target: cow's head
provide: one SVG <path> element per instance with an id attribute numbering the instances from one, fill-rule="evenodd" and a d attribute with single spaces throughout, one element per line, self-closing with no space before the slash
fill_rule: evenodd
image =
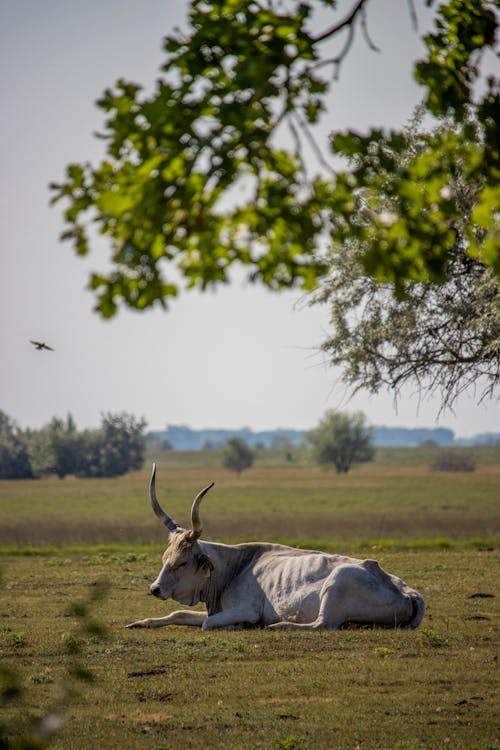
<path id="1" fill-rule="evenodd" d="M 214 484 L 212 483 L 200 491 L 193 502 L 191 513 L 191 530 L 187 530 L 181 527 L 161 508 L 156 497 L 155 486 L 156 465 L 154 463 L 150 484 L 150 497 L 153 510 L 157 516 L 169 529 L 170 543 L 163 555 L 163 565 L 159 575 L 150 588 L 151 593 L 158 598 L 165 599 L 171 598 L 184 605 L 191 606 L 204 599 L 213 566 L 209 558 L 203 552 L 198 541 L 202 531 L 199 513 L 199 506 L 203 497 Z"/>

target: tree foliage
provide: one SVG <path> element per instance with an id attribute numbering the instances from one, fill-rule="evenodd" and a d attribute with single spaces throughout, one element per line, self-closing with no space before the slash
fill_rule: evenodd
<path id="1" fill-rule="evenodd" d="M 0 410 L 0 479 L 32 478 L 32 470 L 29 455 L 27 439 L 25 435 L 15 423 L 7 414 Z"/>
<path id="2" fill-rule="evenodd" d="M 227 440 L 222 451 L 222 462 L 224 467 L 236 472 L 240 473 L 244 470 L 251 467 L 254 461 L 254 452 L 242 438 L 236 437 L 232 437 Z"/>
<path id="3" fill-rule="evenodd" d="M 446 186 L 437 187 L 443 191 L 455 219 L 449 224 L 453 239 L 444 271 L 445 279 L 440 285 L 427 281 L 406 283 L 403 297 L 397 295 L 394 284 L 377 282 L 367 274 L 363 261 L 366 257 L 366 236 L 360 233 L 339 247 L 332 248 L 329 275 L 321 284 L 321 290 L 314 296 L 315 302 L 325 302 L 331 309 L 332 332 L 322 345 L 332 364 L 343 366 L 343 380 L 355 390 L 363 388 L 375 393 L 383 387 L 391 389 L 396 397 L 403 386 L 410 383 L 427 393 L 435 393 L 440 397 L 442 408 L 451 407 L 465 389 L 474 386 L 480 398 L 491 396 L 500 379 L 500 282 L 491 268 L 467 252 L 470 246 L 468 234 L 482 184 L 468 174 L 465 154 L 449 165 Z M 386 164 L 376 167 L 380 188 L 374 208 L 382 223 L 397 223 L 398 205 L 390 189 L 393 163 L 399 159 L 402 168 L 418 162 L 427 151 L 429 141 L 440 142 L 443 131 L 461 141 L 464 128 L 474 127 L 472 122 L 460 127 L 446 121 L 430 132 L 422 132 L 419 113 L 405 133 L 406 148 L 401 152 L 386 145 Z M 372 154 L 355 157 L 356 170 L 372 168 Z M 357 218 L 360 228 L 366 225 L 366 212 L 362 207 Z"/>
<path id="4" fill-rule="evenodd" d="M 328 411 L 317 427 L 306 434 L 306 438 L 312 446 L 314 459 L 321 465 L 334 465 L 338 473 L 347 473 L 353 463 L 365 462 L 373 460 L 374 450 L 372 443 L 372 430 L 366 426 L 364 413 L 359 412 L 352 415 L 335 411 Z"/>
<path id="5" fill-rule="evenodd" d="M 106 154 L 100 165 L 70 164 L 64 182 L 52 185 L 54 201 L 66 201 L 64 236 L 81 256 L 89 252 L 93 224 L 112 244 L 112 270 L 93 274 L 90 280 L 101 315 L 112 317 L 120 303 L 142 310 L 179 292 L 179 275 L 191 288 L 227 283 L 232 265 L 247 266 L 250 278 L 272 289 L 297 286 L 310 290 L 327 274 L 328 264 L 318 249 L 327 242 L 340 247 L 354 239 L 364 248 L 360 261 L 372 278 L 393 283 L 401 297 L 408 281 L 446 281 L 449 255 L 455 243 L 455 226 L 461 219 L 447 191 L 450 171 L 460 155 L 467 177 L 478 186 L 474 208 L 465 231 L 465 254 L 500 272 L 499 209 L 499 80 L 481 76 L 481 55 L 494 46 L 497 21 L 493 3 L 482 0 L 449 0 L 435 10 L 435 29 L 425 37 L 427 55 L 415 65 L 415 75 L 426 91 L 426 109 L 437 118 L 447 114 L 456 125 L 472 116 L 475 128 L 450 129 L 428 139 L 424 150 L 402 166 L 399 155 L 408 146 L 403 132 L 334 133 L 324 148 L 315 142 L 314 127 L 327 106 L 330 87 L 359 27 L 367 33 L 366 8 L 378 4 L 357 0 L 346 18 L 337 19 L 333 0 L 273 3 L 265 0 L 191 0 L 188 32 L 169 35 L 164 44 L 166 59 L 154 92 L 149 95 L 137 84 L 121 80 L 106 90 L 98 103 L 106 118 L 103 132 Z M 357 159 L 354 166 L 334 174 L 322 168 L 332 155 Z M 319 160 L 319 174 L 309 175 L 304 158 L 304 142 L 312 143 Z M 395 219 L 388 223 L 377 210 L 380 189 L 391 198 Z M 323 43 L 335 36 L 341 45 L 339 53 L 328 61 L 322 57 Z M 317 31 L 314 10 L 329 9 L 332 23 Z M 284 127 L 291 133 L 291 149 L 279 145 Z M 359 223 L 361 205 L 367 220 Z"/>
<path id="6" fill-rule="evenodd" d="M 65 421 L 55 416 L 48 425 L 42 429 L 33 433 L 30 442 L 30 454 L 33 471 L 36 476 L 51 474 L 56 474 L 60 479 L 69 474 L 75 474 L 79 453 L 80 441 L 75 422 L 69 413 Z"/>
<path id="7" fill-rule="evenodd" d="M 32 478 L 54 474 L 60 478 L 73 474 L 80 477 L 109 477 L 118 476 L 141 468 L 144 460 L 145 439 L 144 430 L 146 422 L 126 413 L 103 415 L 100 429 L 78 431 L 71 414 L 64 420 L 55 417 L 43 428 L 22 433 L 6 414 L 0 411 L 0 478 Z"/>
<path id="8" fill-rule="evenodd" d="M 72 633 L 63 633 L 62 650 L 64 654 L 64 672 L 59 676 L 49 704 L 43 712 L 37 707 L 36 714 L 33 710 L 36 692 L 30 691 L 27 684 L 36 680 L 32 675 L 30 682 L 21 672 L 18 658 L 10 665 L 4 661 L 0 666 L 0 707 L 11 710 L 3 711 L 0 723 L 0 749 L 5 750 L 45 750 L 56 742 L 56 738 L 67 718 L 66 714 L 70 705 L 81 698 L 78 686 L 94 682 L 96 676 L 88 667 L 89 657 L 87 644 L 105 640 L 108 635 L 106 626 L 97 620 L 94 614 L 97 604 L 101 603 L 107 592 L 107 584 L 101 579 L 90 584 L 86 599 L 72 602 L 64 615 L 77 622 Z"/>
<path id="9" fill-rule="evenodd" d="M 143 419 L 137 420 L 133 415 L 121 414 L 114 415 L 109 413 L 102 416 L 102 425 L 100 431 L 88 431 L 82 438 L 82 448 L 75 473 L 79 476 L 118 476 L 142 468 L 144 457 L 145 440 L 144 431 L 146 423 Z"/>

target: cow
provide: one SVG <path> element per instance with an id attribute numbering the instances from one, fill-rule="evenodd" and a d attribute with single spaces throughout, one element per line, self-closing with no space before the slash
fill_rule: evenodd
<path id="1" fill-rule="evenodd" d="M 162 509 L 157 499 L 155 485 L 156 467 L 154 463 L 150 483 L 150 499 L 154 513 L 168 527 L 170 543 L 163 555 L 162 569 L 150 588 L 150 593 L 161 600 L 171 599 L 187 607 L 204 603 L 206 611 L 178 610 L 164 617 L 140 620 L 129 624 L 127 628 L 155 628 L 170 625 L 201 626 L 202 630 L 254 627 L 295 630 L 338 629 L 343 627 L 368 625 L 386 627 L 415 628 L 421 623 L 425 609 L 423 597 L 399 578 L 384 571 L 374 559 L 361 560 L 341 555 L 299 549 L 275 543 L 246 543 L 231 545 L 203 541 L 199 509 L 201 501 L 214 483 L 201 490 L 195 498 L 191 510 L 191 530 L 183 529 Z"/>

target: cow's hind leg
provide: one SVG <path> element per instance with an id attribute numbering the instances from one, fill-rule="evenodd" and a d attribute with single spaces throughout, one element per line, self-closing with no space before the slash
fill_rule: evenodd
<path id="1" fill-rule="evenodd" d="M 316 620 L 311 623 L 300 623 L 289 621 L 283 621 L 269 625 L 266 629 L 281 630 L 315 630 L 328 628 L 331 629 L 338 629 L 338 627 L 330 626 L 320 621 Z"/>
<path id="2" fill-rule="evenodd" d="M 333 586 L 322 591 L 320 608 L 317 618 L 311 622 L 307 623 L 292 621 L 282 621 L 267 626 L 271 629 L 278 630 L 308 630 L 331 629 L 335 630 L 339 629 L 345 620 L 342 608 L 337 600 L 337 592 Z"/>
<path id="3" fill-rule="evenodd" d="M 316 619 L 309 623 L 283 621 L 268 626 L 273 629 L 288 630 L 297 630 L 338 629 L 345 623 L 349 621 L 373 624 L 394 625 L 396 615 L 403 599 L 400 593 L 392 586 L 378 587 L 379 580 L 382 573 L 376 561 L 365 561 L 362 566 L 345 564 L 335 569 L 325 582 L 320 594 L 320 606 Z"/>
<path id="4" fill-rule="evenodd" d="M 309 623 L 304 623 L 292 621 L 283 621 L 269 625 L 269 629 L 282 630 L 312 630 L 327 629 L 338 630 L 344 622 L 345 618 L 341 607 L 337 607 L 337 597 L 335 591 L 328 590 L 322 599 L 319 613 L 316 619 Z"/>
<path id="5" fill-rule="evenodd" d="M 349 581 L 351 566 L 346 565 L 336 568 L 326 580 L 320 593 L 320 606 L 316 619 L 310 622 L 283 621 L 270 625 L 270 629 L 283 630 L 298 630 L 339 629 L 347 618 L 347 606 L 349 595 Z"/>
<path id="6" fill-rule="evenodd" d="M 128 628 L 157 628 L 169 625 L 179 625 L 202 626 L 207 617 L 207 612 L 183 610 L 178 610 L 164 617 L 146 619 L 134 622 L 125 626 Z"/>

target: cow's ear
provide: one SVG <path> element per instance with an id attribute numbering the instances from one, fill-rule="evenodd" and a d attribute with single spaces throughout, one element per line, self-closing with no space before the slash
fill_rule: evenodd
<path id="1" fill-rule="evenodd" d="M 199 554 L 197 560 L 198 570 L 201 570 L 205 577 L 209 577 L 214 568 L 213 564 L 206 554 Z"/>

